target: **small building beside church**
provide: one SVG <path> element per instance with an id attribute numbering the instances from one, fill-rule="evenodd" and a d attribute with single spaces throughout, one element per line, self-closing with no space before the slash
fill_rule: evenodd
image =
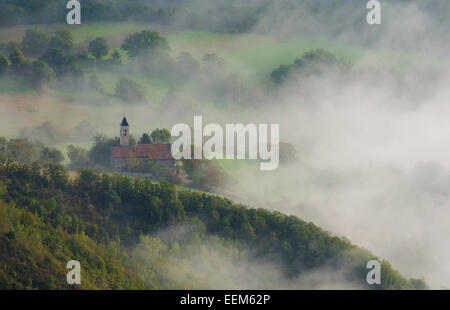
<path id="1" fill-rule="evenodd" d="M 152 162 L 166 168 L 175 168 L 175 161 L 171 153 L 171 143 L 157 144 L 139 144 L 135 146 L 129 146 L 129 129 L 130 127 L 125 116 L 120 124 L 120 146 L 111 148 L 112 161 L 112 165 L 116 168 L 121 170 L 126 169 L 130 158 L 135 158 L 139 163 L 148 162 Z"/>

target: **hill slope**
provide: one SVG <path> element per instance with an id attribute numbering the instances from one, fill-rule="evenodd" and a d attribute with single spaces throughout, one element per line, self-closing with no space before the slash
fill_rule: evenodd
<path id="1" fill-rule="evenodd" d="M 68 181 L 67 171 L 63 167 L 50 165 L 44 168 L 34 165 L 23 164 L 1 157 L 0 166 L 0 289 L 18 288 L 61 289 L 71 288 L 66 284 L 66 263 L 73 258 L 79 260 L 82 267 L 82 289 L 201 288 L 246 287 L 271 288 L 271 283 L 265 282 L 261 276 L 268 272 L 267 266 L 277 266 L 279 279 L 284 287 L 305 288 L 309 286 L 304 280 L 319 270 L 339 271 L 341 278 L 354 286 L 369 288 L 365 283 L 366 262 L 375 257 L 370 253 L 354 246 L 347 240 L 333 236 L 310 223 L 306 223 L 295 217 L 260 209 L 248 209 L 223 198 L 193 191 L 179 191 L 169 182 L 158 183 L 116 175 L 110 176 L 97 174 L 89 170 L 82 171 L 78 180 Z M 412 289 L 426 286 L 421 280 L 405 280 L 386 262 L 382 262 L 382 289 Z M 238 270 L 259 280 L 255 283 L 239 284 L 236 276 Z M 273 279 L 273 274 L 268 274 L 267 279 Z"/>

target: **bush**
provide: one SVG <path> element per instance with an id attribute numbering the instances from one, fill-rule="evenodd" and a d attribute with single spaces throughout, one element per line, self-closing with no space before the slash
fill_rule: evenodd
<path id="1" fill-rule="evenodd" d="M 107 42 L 105 38 L 101 37 L 99 37 L 89 43 L 89 53 L 90 53 L 98 60 L 107 55 L 109 51 L 109 47 Z"/>
<path id="2" fill-rule="evenodd" d="M 100 134 L 94 137 L 94 145 L 89 152 L 89 156 L 92 163 L 101 165 L 105 166 L 109 166 L 110 164 L 111 152 L 110 148 L 113 147 L 119 146 L 119 138 L 114 138 L 110 139 L 105 136 Z"/>
<path id="3" fill-rule="evenodd" d="M 166 38 L 160 36 L 159 33 L 150 31 L 140 31 L 142 32 L 132 34 L 127 36 L 124 41 L 122 45 L 122 49 L 126 51 L 130 57 L 155 55 L 155 53 L 162 52 L 166 52 L 170 50 L 168 43 Z"/>
<path id="4" fill-rule="evenodd" d="M 54 48 L 49 50 L 42 56 L 41 60 L 45 61 L 55 71 L 58 76 L 61 76 L 68 73 L 71 73 L 77 76 L 81 75 L 81 70 L 77 66 L 75 57 L 66 53 L 63 49 L 59 48 Z"/>
<path id="5" fill-rule="evenodd" d="M 77 147 L 73 145 L 69 145 L 67 148 L 67 156 L 69 157 L 72 166 L 79 167 L 87 166 L 89 163 L 89 152 L 81 147 Z"/>
<path id="6" fill-rule="evenodd" d="M 12 70 L 16 73 L 25 73 L 27 70 L 30 63 L 28 59 L 26 59 L 22 51 L 17 47 L 15 47 L 9 56 L 9 61 L 10 59 Z"/>
<path id="7" fill-rule="evenodd" d="M 325 72 L 331 68 L 336 68 L 343 67 L 344 63 L 338 60 L 335 55 L 322 49 L 318 49 L 306 53 L 300 58 L 296 59 L 293 64 L 289 65 L 282 65 L 277 69 L 272 72 L 270 76 L 273 81 L 277 84 L 282 84 L 286 80 L 295 75 L 299 75 L 306 76 L 311 75 L 320 74 Z"/>

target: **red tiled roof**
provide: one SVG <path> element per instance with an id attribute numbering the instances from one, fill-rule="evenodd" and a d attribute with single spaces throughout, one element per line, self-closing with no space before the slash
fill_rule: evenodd
<path id="1" fill-rule="evenodd" d="M 115 158 L 125 158 L 133 156 L 137 158 L 148 158 L 152 160 L 156 160 L 173 159 L 171 152 L 171 144 L 139 144 L 135 146 L 117 147 L 111 147 L 112 156 Z"/>

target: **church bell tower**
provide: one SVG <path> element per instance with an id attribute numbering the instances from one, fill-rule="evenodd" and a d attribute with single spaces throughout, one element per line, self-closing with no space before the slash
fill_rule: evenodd
<path id="1" fill-rule="evenodd" d="M 129 125 L 124 115 L 122 122 L 120 124 L 120 147 L 129 146 Z"/>

